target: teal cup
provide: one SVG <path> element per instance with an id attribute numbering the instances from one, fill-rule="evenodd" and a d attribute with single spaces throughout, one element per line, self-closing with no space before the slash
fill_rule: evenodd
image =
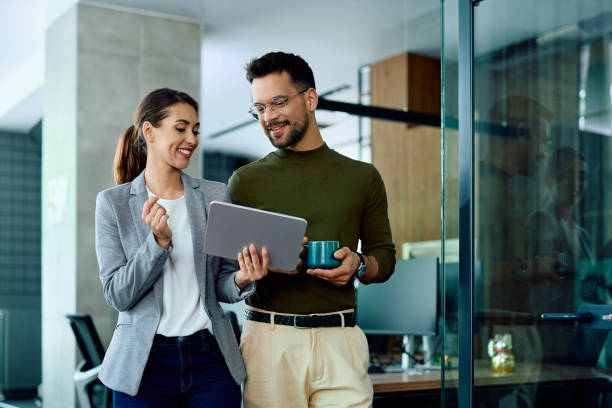
<path id="1" fill-rule="evenodd" d="M 306 267 L 313 269 L 333 269 L 340 266 L 341 262 L 333 257 L 333 255 L 339 248 L 339 241 L 311 241 L 304 245 L 307 251 L 306 258 Z"/>

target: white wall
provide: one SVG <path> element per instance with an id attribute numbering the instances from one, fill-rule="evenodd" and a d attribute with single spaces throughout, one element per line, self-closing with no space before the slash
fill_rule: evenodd
<path id="1" fill-rule="evenodd" d="M 245 78 L 244 66 L 251 58 L 260 56 L 270 51 L 292 52 L 302 56 L 310 65 L 314 72 L 317 90 L 321 93 L 345 84 L 350 85 L 350 89 L 335 94 L 329 98 L 354 103 L 358 100 L 357 80 L 359 67 L 407 51 L 439 57 L 440 31 L 439 2 L 385 1 L 385 7 L 376 7 L 376 2 L 362 0 L 349 2 L 343 0 L 336 2 L 321 2 L 278 5 L 250 19 L 237 19 L 233 24 L 217 25 L 213 23 L 204 25 L 202 44 L 202 98 L 203 148 L 212 151 L 223 151 L 261 157 L 273 149 L 259 126 L 255 123 L 219 138 L 207 140 L 205 136 L 251 119 L 247 111 L 251 103 L 250 85 Z M 349 143 L 357 140 L 358 117 L 345 114 L 321 111 L 317 114 L 319 122 L 333 125 L 322 129 L 323 136 L 331 147 L 342 145 L 338 150 L 353 157 L 357 157 L 358 147 Z"/>

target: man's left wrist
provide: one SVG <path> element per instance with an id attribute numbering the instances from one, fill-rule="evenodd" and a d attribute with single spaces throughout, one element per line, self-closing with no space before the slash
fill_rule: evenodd
<path id="1" fill-rule="evenodd" d="M 357 278 L 361 278 L 365 275 L 367 268 L 364 255 L 356 251 L 352 251 L 358 256 L 359 260 L 359 263 L 355 272 L 355 274 Z"/>

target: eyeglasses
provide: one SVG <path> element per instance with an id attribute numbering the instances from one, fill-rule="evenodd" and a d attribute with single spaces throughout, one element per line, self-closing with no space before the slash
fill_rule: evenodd
<path id="1" fill-rule="evenodd" d="M 265 113 L 268 106 L 271 112 L 277 109 L 280 109 L 284 107 L 289 103 L 290 99 L 301 94 L 305 92 L 311 88 L 307 88 L 291 96 L 277 96 L 271 99 L 271 101 L 267 104 L 261 104 L 257 103 L 252 105 L 248 112 L 256 119 L 259 120 Z"/>

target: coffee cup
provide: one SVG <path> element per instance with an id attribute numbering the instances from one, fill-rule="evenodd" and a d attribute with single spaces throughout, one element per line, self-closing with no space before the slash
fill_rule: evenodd
<path id="1" fill-rule="evenodd" d="M 333 269 L 339 267 L 341 263 L 341 261 L 334 258 L 334 254 L 339 248 L 339 241 L 311 241 L 304 245 L 307 252 L 305 259 L 306 259 L 306 266 L 311 269 Z"/>

